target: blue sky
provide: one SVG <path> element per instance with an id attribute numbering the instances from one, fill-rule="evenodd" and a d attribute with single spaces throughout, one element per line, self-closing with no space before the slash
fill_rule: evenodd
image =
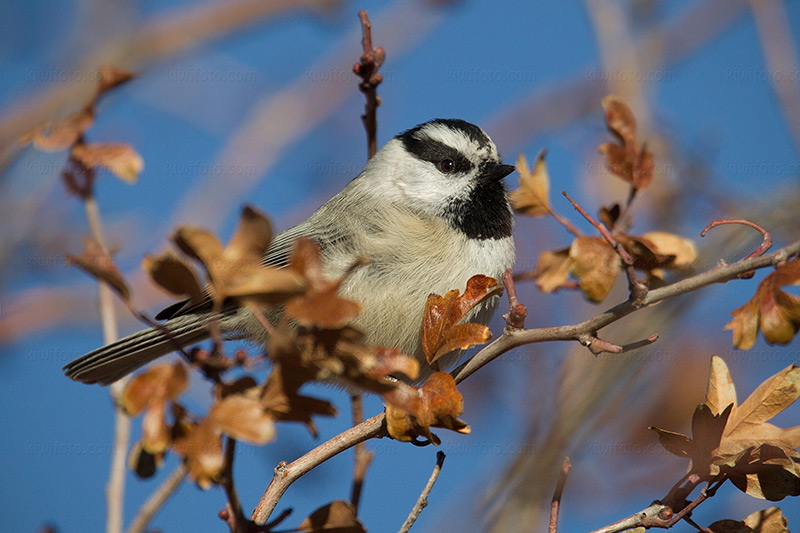
<path id="1" fill-rule="evenodd" d="M 377 44 L 387 48 L 379 114 L 379 142 L 430 117 L 460 117 L 485 127 L 510 163 L 520 151 L 530 158 L 547 146 L 554 193 L 567 188 L 588 205 L 600 205 L 583 170 L 598 143 L 606 139 L 598 106 L 580 120 L 531 135 L 503 130 L 509 110 L 566 82 L 593 76 L 601 57 L 591 20 L 583 3 L 542 0 L 535 2 L 344 2 L 328 15 L 290 14 L 150 66 L 134 81 L 105 99 L 89 139 L 131 142 L 143 156 L 146 168 L 134 187 L 103 176 L 97 194 L 112 245 L 122 245 L 118 257 L 122 272 L 135 273 L 143 255 L 161 250 L 172 227 L 186 221 L 203 224 L 225 236 L 231 233 L 240 204 L 248 200 L 266 210 L 280 230 L 303 219 L 357 174 L 367 155 L 360 119 L 364 101 L 349 70 L 359 53 L 358 9 L 369 8 Z M 112 408 L 105 390 L 74 384 L 60 374 L 62 364 L 102 343 L 98 321 L 72 316 L 64 326 L 22 333 L 5 344 L 0 362 L 0 405 L 4 405 L 5 435 L 0 443 L 1 530 L 34 531 L 48 521 L 64 532 L 101 530 L 104 519 L 103 491 L 109 460 Z M 770 192 L 797 183 L 800 156 L 769 82 L 754 20 L 748 11 L 683 60 L 659 68 L 644 88 L 653 117 L 653 128 L 669 138 L 678 153 L 700 155 L 712 172 L 708 187 L 756 205 Z M 484 488 L 516 453 L 535 453 L 524 444 L 527 391 L 521 374 L 509 363 L 491 371 L 490 390 L 465 387 L 466 418 L 474 430 L 468 437 L 440 432 L 447 457 L 444 471 L 418 524 L 419 532 L 467 524 Z M 0 49 L 0 116 L 13 112 L 20 102 L 65 77 L 97 38 L 80 33 L 93 3 L 33 1 L 6 6 Z M 409 512 L 434 463 L 434 451 L 381 440 L 368 446 L 377 453 L 366 483 L 361 516 L 371 531 L 396 530 Z M 36 212 L 38 232 L 51 238 L 52 253 L 75 253 L 86 222 L 78 201 L 65 198 L 57 173 L 64 154 L 42 154 L 26 149 L 16 158 L 0 184 L 7 198 L 37 193 L 46 198 Z M 94 285 L 81 273 L 43 260 L 24 238 L 11 249 L 19 256 L 6 270 L 0 317 L 14 316 L 18 296 L 36 288 L 68 287 L 92 293 Z M 245 509 L 252 510 L 278 461 L 292 459 L 317 444 L 302 427 L 283 424 L 277 441 L 260 449 L 241 445 L 235 472 Z M 602 526 L 641 508 L 665 492 L 664 485 L 639 493 L 628 491 L 600 508 L 570 499 L 570 484 L 580 485 L 591 455 L 578 451 L 565 496 L 563 519 L 565 532 Z M 278 508 L 294 507 L 292 526 L 317 506 L 349 494 L 351 457 L 345 454 L 296 482 Z M 187 482 L 152 524 L 165 531 L 225 529 L 214 521 L 224 502 L 221 490 L 201 491 Z M 727 291 L 718 290 L 696 311 L 707 323 L 704 340 L 714 349 L 729 353 L 728 312 L 743 303 L 755 289 L 754 281 Z M 763 362 L 738 365 L 733 372 L 743 398 L 760 381 L 799 358 L 796 345 L 772 349 L 759 340 Z M 110 34 L 194 3 L 144 1 L 133 4 L 123 20 L 95 28 Z M 708 522 L 721 513 L 736 517 L 767 504 L 737 495 L 730 486 L 695 514 Z M 538 227 L 525 221 L 516 236 L 525 254 L 567 242 L 549 223 L 536 242 Z M 128 479 L 125 522 L 176 463 L 173 456 L 156 480 Z M 349 407 L 344 395 L 318 387 L 313 393 L 333 399 L 343 416 L 317 422 L 322 436 L 331 436 L 345 429 Z M 654 3 L 657 20 L 674 21 L 696 2 Z M 668 229 L 695 235 L 710 219 L 694 211 Z M 206 386 L 197 378 L 187 399 L 199 411 L 207 402 Z M 788 24 L 797 34 L 800 23 L 798 3 L 785 2 Z M 791 523 L 800 524 L 800 505 L 791 500 L 782 504 Z M 794 405 L 780 423 L 797 426 L 800 412 Z M 138 324 L 124 316 L 120 330 L 131 333 Z M 381 411 L 380 402 L 368 399 L 367 414 Z M 526 286 L 525 298 L 565 298 L 543 296 Z M 154 311 L 168 299 L 148 297 Z M 554 369 L 560 348 L 546 355 Z M 10 230 L 24 223 L 6 218 L 4 225 Z M 55 229 L 72 228 L 74 236 L 62 237 Z M 256 142 L 240 132 L 256 131 Z M 572 214 L 557 197 L 561 213 Z M 470 391 L 484 403 L 470 403 Z"/>

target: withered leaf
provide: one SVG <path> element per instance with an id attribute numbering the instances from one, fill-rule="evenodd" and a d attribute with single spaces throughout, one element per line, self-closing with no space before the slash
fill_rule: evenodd
<path id="1" fill-rule="evenodd" d="M 287 316 L 296 319 L 301 325 L 335 329 L 344 327 L 348 321 L 361 312 L 361 306 L 356 302 L 340 297 L 337 293 L 341 284 L 346 278 L 347 274 L 337 280 L 329 280 L 324 277 L 321 259 L 318 246 L 308 238 L 301 238 L 296 240 L 293 246 L 290 261 L 290 271 L 299 273 L 305 281 L 308 289 L 302 296 L 293 299 L 287 303 L 285 312 Z"/>
<path id="2" fill-rule="evenodd" d="M 421 387 L 406 386 L 399 390 L 408 397 L 402 400 L 395 397 L 393 402 L 386 405 L 386 418 L 389 435 L 396 440 L 408 442 L 422 436 L 437 445 L 441 442 L 430 430 L 431 427 L 440 427 L 466 434 L 471 430 L 459 417 L 463 411 L 463 398 L 457 390 L 453 376 L 444 372 L 434 372 Z M 412 408 L 413 412 L 396 407 L 394 403 L 401 403 Z M 412 396 L 416 396 L 415 401 L 409 401 Z"/>
<path id="3" fill-rule="evenodd" d="M 110 67 L 103 67 L 98 71 L 99 76 L 98 80 L 97 97 L 133 79 L 134 77 L 133 73 L 127 70 Z"/>
<path id="4" fill-rule="evenodd" d="M 301 422 L 306 425 L 313 436 L 317 437 L 317 430 L 311 416 L 334 416 L 338 413 L 336 409 L 330 402 L 299 394 L 298 389 L 305 381 L 296 373 L 284 372 L 282 365 L 278 363 L 274 365 L 265 383 L 261 388 L 260 403 L 264 410 L 277 420 Z"/>
<path id="5" fill-rule="evenodd" d="M 669 265 L 660 265 L 670 267 L 685 267 L 691 265 L 697 257 L 697 252 L 694 243 L 689 239 L 671 233 L 658 231 L 654 231 L 643 234 L 642 239 L 646 241 L 654 252 L 658 254 L 671 257 Z"/>
<path id="6" fill-rule="evenodd" d="M 737 404 L 737 400 L 735 387 L 727 366 L 722 358 L 718 356 L 713 356 L 711 362 L 711 367 L 707 386 L 705 403 L 710 409 L 712 414 L 719 414 L 729 405 L 733 405 L 735 410 Z"/>
<path id="7" fill-rule="evenodd" d="M 225 465 L 222 447 L 221 436 L 211 424 L 200 423 L 184 436 L 175 440 L 174 445 L 174 450 L 183 457 L 189 472 L 190 478 L 202 489 L 208 489 L 213 483 L 217 481 Z"/>
<path id="8" fill-rule="evenodd" d="M 755 343 L 759 327 L 767 343 L 788 344 L 800 328 L 800 298 L 780 290 L 784 286 L 800 284 L 800 259 L 794 259 L 779 266 L 760 283 L 754 296 L 743 306 L 732 312 L 733 318 L 724 328 L 733 331 L 733 345 L 741 349 L 750 349 Z"/>
<path id="9" fill-rule="evenodd" d="M 514 210 L 522 214 L 535 217 L 540 217 L 550 213 L 549 196 L 549 178 L 545 161 L 546 150 L 542 149 L 539 153 L 532 169 L 528 167 L 527 161 L 523 154 L 518 155 L 516 166 L 519 176 L 519 188 L 509 193 L 509 199 Z"/>
<path id="10" fill-rule="evenodd" d="M 540 255 L 533 275 L 536 280 L 537 287 L 544 293 L 550 293 L 566 285 L 571 271 L 574 266 L 574 261 L 570 256 L 570 248 L 564 248 L 559 250 L 544 251 Z"/>
<path id="11" fill-rule="evenodd" d="M 92 108 L 86 108 L 71 114 L 60 120 L 47 122 L 22 136 L 20 143 L 25 144 L 32 142 L 37 149 L 48 152 L 65 150 L 74 145 L 85 131 L 93 124 L 94 120 Z"/>
<path id="12" fill-rule="evenodd" d="M 128 457 L 128 467 L 141 479 L 147 479 L 152 477 L 162 465 L 165 457 L 165 453 L 150 453 L 144 450 L 141 441 L 133 446 Z"/>
<path id="13" fill-rule="evenodd" d="M 228 246 L 224 248 L 214 235 L 204 229 L 190 226 L 183 226 L 173 234 L 172 239 L 182 251 L 202 264 L 207 272 L 213 288 L 212 297 L 222 299 L 229 297 L 237 299 L 241 304 L 262 307 L 284 302 L 302 293 L 305 289 L 305 282 L 299 274 L 291 269 L 284 268 L 280 269 L 262 265 L 262 257 L 269 244 L 271 237 L 271 227 L 267 217 L 248 205 L 243 208 L 238 227 Z"/>
<path id="14" fill-rule="evenodd" d="M 135 183 L 144 166 L 144 161 L 131 145 L 120 143 L 94 143 L 92 144 L 76 144 L 72 149 L 70 154 L 73 159 L 88 168 L 103 167 L 122 180 L 129 183 Z"/>
<path id="15" fill-rule="evenodd" d="M 774 507 L 752 513 L 745 518 L 743 522 L 752 529 L 754 533 L 789 533 L 788 525 L 788 521 L 782 513 L 781 509 Z"/>
<path id="16" fill-rule="evenodd" d="M 789 455 L 785 449 L 767 444 L 763 444 L 755 448 L 750 448 L 737 458 L 734 466 L 724 470 L 734 485 L 739 489 L 752 497 L 774 501 L 778 501 L 788 496 L 800 496 L 800 473 L 797 468 L 800 464 L 800 456 L 796 453 Z"/>
<path id="17" fill-rule="evenodd" d="M 611 143 L 604 143 L 599 148 L 599 152 L 606 155 L 607 166 L 612 173 L 630 184 L 636 191 L 647 187 L 652 179 L 654 171 L 654 161 L 652 155 L 644 146 L 640 146 L 636 136 L 636 123 L 633 113 L 624 101 L 613 95 L 607 95 L 602 102 L 606 116 L 606 120 L 609 130 L 619 139 L 619 144 Z"/>
<path id="18" fill-rule="evenodd" d="M 340 500 L 336 500 L 316 510 L 304 520 L 295 531 L 306 533 L 366 533 L 366 530 L 361 522 L 357 518 L 356 510 L 350 503 Z"/>
<path id="19" fill-rule="evenodd" d="M 487 299 L 502 294 L 503 289 L 493 277 L 478 275 L 469 279 L 463 295 L 459 296 L 459 291 L 455 289 L 442 296 L 434 294 L 429 295 L 424 310 L 422 329 L 422 346 L 428 362 L 432 363 L 442 356 L 456 349 L 465 349 L 471 346 L 487 342 L 491 337 L 490 329 L 478 324 L 459 324 L 473 308 Z"/>
<path id="20" fill-rule="evenodd" d="M 604 239 L 597 237 L 579 237 L 574 240 L 569 251 L 569 256 L 573 263 L 572 274 L 579 279 L 580 288 L 588 300 L 597 303 L 603 301 L 611 290 L 621 266 L 621 261 L 615 251 Z"/>
<path id="21" fill-rule="evenodd" d="M 83 241 L 84 245 L 84 249 L 80 255 L 66 255 L 66 263 L 77 266 L 99 281 L 105 282 L 109 286 L 126 302 L 130 300 L 130 291 L 121 274 L 117 268 L 110 254 L 93 238 L 85 237 Z"/>
<path id="22" fill-rule="evenodd" d="M 142 267 L 156 284 L 171 294 L 177 296 L 188 296 L 193 303 L 200 303 L 203 299 L 203 290 L 194 272 L 187 264 L 174 254 L 170 252 L 166 252 L 160 256 L 155 256 L 146 255 L 142 263 Z"/>

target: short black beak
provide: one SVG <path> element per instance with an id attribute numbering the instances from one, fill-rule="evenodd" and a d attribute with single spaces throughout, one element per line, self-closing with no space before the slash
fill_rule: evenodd
<path id="1" fill-rule="evenodd" d="M 491 164 L 484 168 L 480 176 L 482 180 L 489 181 L 499 181 L 507 176 L 515 170 L 515 166 L 503 164 Z"/>

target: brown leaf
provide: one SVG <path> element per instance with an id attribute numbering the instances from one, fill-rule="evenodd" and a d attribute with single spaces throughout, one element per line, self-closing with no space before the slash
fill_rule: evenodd
<path id="1" fill-rule="evenodd" d="M 88 108 L 69 115 L 59 121 L 49 121 L 24 134 L 20 140 L 23 145 L 32 142 L 37 149 L 48 152 L 65 150 L 73 146 L 87 129 L 93 124 L 94 118 L 92 109 Z"/>
<path id="2" fill-rule="evenodd" d="M 718 356 L 713 356 L 711 362 L 711 367 L 707 386 L 705 403 L 710 409 L 712 414 L 719 414 L 729 405 L 733 405 L 735 410 L 737 405 L 736 390 L 727 366 L 722 358 Z"/>
<path id="3" fill-rule="evenodd" d="M 744 522 L 730 519 L 723 519 L 715 522 L 708 526 L 708 530 L 714 533 L 753 533 L 753 529 L 746 525 Z"/>
<path id="4" fill-rule="evenodd" d="M 301 379 L 292 379 L 292 373 L 284 372 L 281 364 L 275 364 L 266 381 L 261 389 L 259 401 L 263 409 L 277 420 L 301 422 L 306 425 L 313 436 L 317 436 L 316 427 L 311 416 L 335 416 L 338 412 L 331 403 L 316 398 L 300 395 L 297 390 L 305 382 Z"/>
<path id="5" fill-rule="evenodd" d="M 141 479 L 148 479 L 155 475 L 162 465 L 165 457 L 165 453 L 150 453 L 144 450 L 141 441 L 133 446 L 128 457 L 128 467 Z"/>
<path id="6" fill-rule="evenodd" d="M 68 254 L 66 257 L 67 264 L 71 264 L 80 268 L 99 281 L 105 282 L 127 303 L 130 299 L 130 291 L 121 274 L 117 268 L 111 256 L 103 248 L 98 242 L 91 238 L 87 237 L 84 240 L 84 251 L 78 256 Z"/>
<path id="7" fill-rule="evenodd" d="M 329 280 L 324 277 L 321 259 L 318 246 L 308 238 L 301 238 L 296 240 L 293 246 L 290 261 L 290 270 L 300 274 L 308 288 L 304 295 L 293 299 L 287 303 L 285 311 L 287 316 L 295 319 L 302 325 L 334 329 L 344 327 L 348 321 L 361 312 L 361 306 L 356 302 L 342 298 L 337 294 L 339 287 L 348 274 L 337 280 Z"/>
<path id="8" fill-rule="evenodd" d="M 795 259 L 776 267 L 774 272 L 761 281 L 753 298 L 744 305 L 731 313 L 734 318 L 724 327 L 733 331 L 733 345 L 741 349 L 749 349 L 754 345 L 759 327 L 767 343 L 788 344 L 800 328 L 800 298 L 786 293 L 780 290 L 783 286 L 800 284 L 800 259 Z"/>
<path id="9" fill-rule="evenodd" d="M 210 410 L 207 418 L 204 422 L 216 428 L 219 432 L 227 434 L 236 439 L 257 445 L 262 445 L 274 439 L 275 431 L 273 418 L 266 413 L 258 400 L 238 394 L 232 394 L 215 404 Z"/>
<path id="10" fill-rule="evenodd" d="M 451 290 L 443 296 L 432 294 L 428 296 L 424 311 L 422 329 L 422 346 L 428 362 L 432 363 L 441 356 L 455 349 L 463 349 L 489 340 L 491 334 L 487 327 L 472 324 L 469 328 L 462 328 L 465 324 L 458 325 L 473 308 L 487 299 L 502 294 L 503 289 L 494 278 L 482 275 L 469 278 L 464 294 L 460 296 L 457 289 Z"/>
<path id="11" fill-rule="evenodd" d="M 572 274 L 580 280 L 580 287 L 587 299 L 596 303 L 603 301 L 610 291 L 613 285 L 621 266 L 621 262 L 615 251 L 604 239 L 597 237 L 579 237 L 573 241 L 569 251 L 569 256 L 573 263 Z"/>
<path id="12" fill-rule="evenodd" d="M 391 404 L 386 406 L 387 429 L 391 437 L 400 441 L 409 442 L 421 436 L 425 437 L 438 446 L 441 441 L 429 431 L 431 427 L 441 427 L 467 434 L 471 431 L 465 423 L 457 418 L 463 412 L 463 398 L 456 388 L 455 381 L 450 374 L 443 372 L 435 372 L 430 376 L 422 387 L 407 386 L 406 393 L 409 397 L 416 395 L 418 401 L 412 402 L 406 401 L 406 405 L 412 405 L 417 409 L 412 412 L 406 411 Z"/>
<path id="13" fill-rule="evenodd" d="M 574 266 L 574 261 L 569 254 L 569 248 L 564 248 L 559 250 L 545 251 L 540 254 L 533 276 L 539 289 L 545 293 L 550 293 L 566 285 L 569 277 L 570 272 Z"/>
<path id="14" fill-rule="evenodd" d="M 156 284 L 171 294 L 177 296 L 188 296 L 193 303 L 199 303 L 203 301 L 203 290 L 193 270 L 183 261 L 171 252 L 167 252 L 157 257 L 146 255 L 141 266 Z"/>
<path id="15" fill-rule="evenodd" d="M 753 533 L 789 533 L 788 525 L 788 521 L 783 515 L 781 509 L 774 507 L 752 513 L 745 518 L 743 522 L 752 529 Z"/>
<path id="16" fill-rule="evenodd" d="M 163 364 L 157 365 L 136 376 L 127 384 L 120 398 L 120 403 L 127 413 L 133 416 L 137 415 L 153 401 L 174 401 L 185 391 L 188 385 L 188 375 L 185 367 L 180 361 L 173 364 Z"/>
<path id="17" fill-rule="evenodd" d="M 298 527 L 295 531 L 306 533 L 366 533 L 366 530 L 361 522 L 357 518 L 356 510 L 350 503 L 340 500 L 336 500 L 316 510 L 307 517 Z"/>
<path id="18" fill-rule="evenodd" d="M 642 238 L 647 241 L 653 251 L 664 256 L 672 256 L 669 267 L 686 267 L 692 264 L 695 260 L 697 256 L 697 252 L 694 243 L 689 239 L 667 232 L 654 231 L 643 234 Z"/>
<path id="19" fill-rule="evenodd" d="M 516 165 L 519 176 L 519 188 L 508 195 L 513 209 L 522 214 L 535 217 L 540 217 L 550 213 L 549 196 L 549 178 L 545 161 L 546 150 L 542 149 L 538 155 L 533 170 L 529 168 L 525 157 L 520 153 Z"/>
<path id="20" fill-rule="evenodd" d="M 260 263 L 267 249 L 272 238 L 272 227 L 268 217 L 250 205 L 245 205 L 242 210 L 239 223 L 225 250 L 225 257 L 233 262 L 238 261 Z"/>
<path id="21" fill-rule="evenodd" d="M 201 488 L 208 489 L 213 483 L 217 481 L 224 467 L 224 459 L 220 434 L 212 424 L 203 421 L 186 435 L 174 441 L 174 450 L 184 458 L 191 479 Z"/>
<path id="22" fill-rule="evenodd" d="M 606 114 L 606 120 L 609 130 L 619 139 L 619 144 L 607 143 L 600 145 L 599 152 L 606 155 L 606 162 L 611 173 L 630 183 L 634 190 L 640 190 L 648 186 L 653 176 L 655 166 L 652 155 L 644 146 L 639 144 L 636 134 L 636 123 L 633 113 L 624 101 L 613 95 L 609 95 L 604 98 L 602 103 Z"/>
<path id="23" fill-rule="evenodd" d="M 96 143 L 92 144 L 76 144 L 71 151 L 71 158 L 88 168 L 103 167 L 122 180 L 129 183 L 135 183 L 144 166 L 143 159 L 132 146 L 120 143 Z"/>
<path id="24" fill-rule="evenodd" d="M 767 444 L 763 444 L 755 448 L 750 448 L 737 459 L 734 466 L 725 469 L 724 471 L 736 487 L 752 497 L 774 501 L 778 501 L 788 496 L 800 496 L 800 476 L 797 467 L 800 462 L 800 456 L 795 452 L 789 454 L 782 448 Z"/>

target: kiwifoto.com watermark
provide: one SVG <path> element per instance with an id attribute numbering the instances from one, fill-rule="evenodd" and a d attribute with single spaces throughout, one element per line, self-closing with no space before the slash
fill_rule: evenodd
<path id="1" fill-rule="evenodd" d="M 742 69 L 744 68 L 729 68 L 726 72 L 725 80 L 730 81 L 760 82 L 765 81 L 788 81 L 797 82 L 800 78 L 800 71 L 796 70 L 769 70 L 758 68 Z"/>
<path id="2" fill-rule="evenodd" d="M 241 83 L 242 82 L 255 82 L 257 79 L 257 72 L 250 70 L 228 70 L 204 69 L 197 67 L 189 68 L 173 67 L 168 70 L 166 77 L 168 82 L 214 83 L 221 82 Z"/>
<path id="3" fill-rule="evenodd" d="M 674 70 L 668 69 L 655 69 L 647 70 L 616 68 L 604 69 L 595 67 L 586 71 L 586 79 L 591 81 L 620 82 L 626 82 L 630 81 L 637 82 L 671 82 L 676 80 L 677 76 Z"/>
<path id="4" fill-rule="evenodd" d="M 534 82 L 538 79 L 536 72 L 528 70 L 517 70 L 513 69 L 507 70 L 475 67 L 470 69 L 448 68 L 445 72 L 445 80 L 448 82 L 458 82 L 477 83 L 490 82 L 494 83 L 501 82 L 524 82 L 522 83 Z"/>
<path id="5" fill-rule="evenodd" d="M 358 78 L 352 69 L 340 68 L 307 68 L 304 73 L 304 77 L 307 81 L 314 82 L 352 82 Z M 381 74 L 383 81 L 393 81 L 395 77 L 394 71 L 380 69 L 379 72 Z"/>
<path id="6" fill-rule="evenodd" d="M 166 165 L 166 175 L 175 176 L 251 176 L 256 174 L 256 166 L 249 164 L 233 164 L 203 163 L 195 162 L 189 163 L 171 162 Z"/>
<path id="7" fill-rule="evenodd" d="M 61 82 L 96 82 L 101 79 L 101 74 L 99 70 L 89 70 L 87 71 L 74 69 L 52 68 L 29 68 L 26 73 L 26 81 L 31 82 L 56 83 Z"/>
<path id="8" fill-rule="evenodd" d="M 765 160 L 753 160 L 749 161 L 745 160 L 743 161 L 725 161 L 723 165 L 723 172 L 728 175 L 747 175 L 751 176 L 768 175 L 778 176 L 789 175 L 800 175 L 800 164 L 788 162 L 784 163 Z"/>

